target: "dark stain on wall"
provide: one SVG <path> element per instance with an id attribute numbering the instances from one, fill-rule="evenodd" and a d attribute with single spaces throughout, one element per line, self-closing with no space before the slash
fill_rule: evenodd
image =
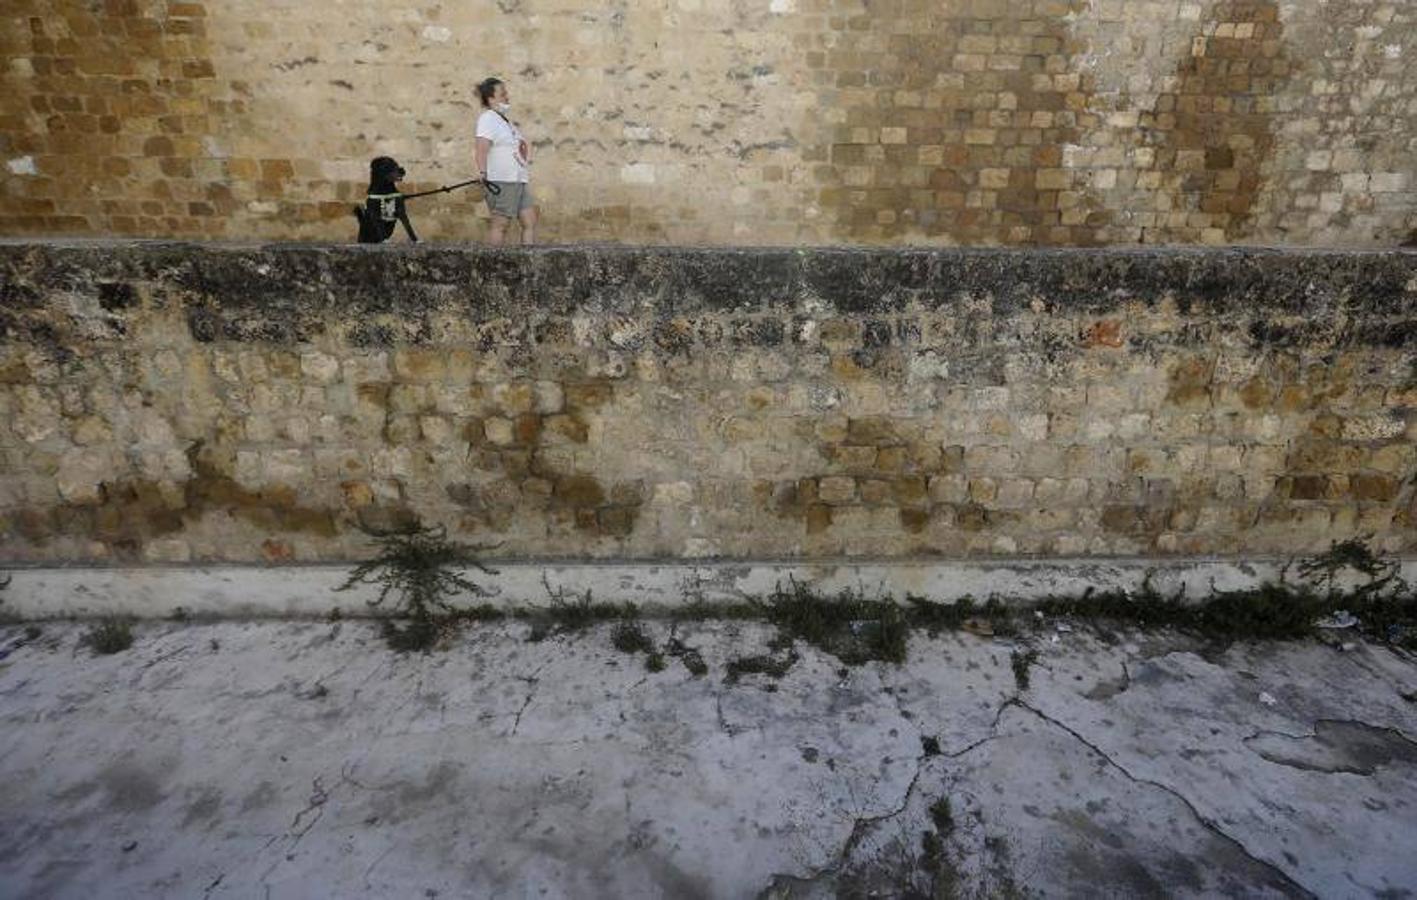
<path id="1" fill-rule="evenodd" d="M 847 120 L 832 127 L 831 143 L 817 152 L 818 203 L 835 222 L 834 236 L 845 241 L 879 241 L 911 236 L 946 236 L 969 244 L 1084 245 L 1096 243 L 1096 229 L 1110 222 L 1110 214 L 1092 203 L 1083 187 L 1063 167 L 1064 145 L 1076 144 L 1098 118 L 1089 110 L 1093 76 L 1079 72 L 1074 59 L 1085 49 L 1067 27 L 1068 16 L 1086 11 L 1086 0 L 1060 0 L 1032 17 L 1007 8 L 988 13 L 965 4 L 941 4 L 925 12 L 873 4 L 864 14 L 831 21 L 838 32 L 860 32 L 860 41 L 841 39 L 807 57 L 824 88 L 835 87 Z M 860 49 L 884 42 L 885 50 Z"/>
<path id="2" fill-rule="evenodd" d="M 283 487 L 253 491 L 238 484 L 224 470 L 229 463 L 217 449 L 196 441 L 187 451 L 192 477 L 180 486 L 136 479 L 103 483 L 98 504 L 20 509 L 0 520 L 0 536 L 13 533 L 40 547 L 56 536 L 97 540 L 109 544 L 118 560 L 141 560 L 144 546 L 154 540 L 176 534 L 208 514 L 223 514 L 245 521 L 267 532 L 308 534 L 331 539 L 339 533 L 337 512 L 303 505 L 294 489 Z"/>
<path id="3" fill-rule="evenodd" d="M 523 397 L 510 403 L 495 417 L 470 419 L 462 432 L 468 444 L 468 467 L 475 471 L 499 473 L 499 480 L 485 485 L 462 481 L 445 486 L 446 496 L 464 510 L 461 529 L 494 533 L 505 528 L 513 516 L 532 509 L 557 524 L 605 537 L 622 538 L 632 534 L 646 497 L 642 481 L 624 481 L 607 485 L 591 474 L 565 471 L 554 463 L 549 448 L 587 444 L 592 416 L 613 400 L 614 383 L 604 378 L 565 383 L 563 387 L 564 403 L 560 411 L 544 414 L 533 411 L 531 384 L 522 384 L 508 394 Z"/>
<path id="4" fill-rule="evenodd" d="M 7 179 L 10 196 L 0 212 L 0 234 L 86 234 L 226 236 L 229 221 L 250 199 L 273 202 L 287 223 L 349 215 L 347 205 L 299 203 L 287 198 L 296 175 L 292 159 L 230 157 L 228 135 L 240 135 L 249 118 L 250 90 L 246 83 L 221 77 L 214 66 L 209 41 L 206 3 L 169 0 L 33 0 L 4 18 L 24 25 L 0 37 L 0 56 L 28 60 L 30 75 L 0 93 L 0 153 L 33 159 L 35 174 Z M 222 177 L 212 178 L 210 163 L 219 163 Z M 214 153 L 212 140 L 224 146 Z"/>
<path id="5" fill-rule="evenodd" d="M 1172 199 L 1172 211 L 1187 216 L 1160 228 L 1165 240 L 1196 241 L 1206 228 L 1222 229 L 1226 241 L 1247 237 L 1254 220 L 1256 202 L 1265 187 L 1265 169 L 1275 150 L 1275 106 L 1283 87 L 1294 75 L 1295 65 L 1286 57 L 1283 26 L 1275 0 L 1219 0 L 1212 7 L 1177 70 L 1177 90 L 1160 94 L 1150 114 L 1143 117 L 1137 134 L 1142 145 L 1155 148 L 1151 170 L 1158 174 L 1159 188 Z"/>

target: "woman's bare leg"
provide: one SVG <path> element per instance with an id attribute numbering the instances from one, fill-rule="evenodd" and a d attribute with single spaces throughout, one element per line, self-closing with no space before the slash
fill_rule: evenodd
<path id="1" fill-rule="evenodd" d="M 488 242 L 490 245 L 499 246 L 504 244 L 507 225 L 510 220 L 501 216 L 495 215 L 491 217 L 489 225 Z"/>
<path id="2" fill-rule="evenodd" d="M 535 243 L 536 229 L 539 218 L 539 211 L 537 207 L 533 206 L 521 212 L 519 217 L 521 225 L 521 243 L 527 245 Z"/>

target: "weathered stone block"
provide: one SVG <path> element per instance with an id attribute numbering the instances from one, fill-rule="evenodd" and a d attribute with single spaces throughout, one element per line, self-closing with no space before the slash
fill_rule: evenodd
<path id="1" fill-rule="evenodd" d="M 969 479 L 968 490 L 969 499 L 977 503 L 989 504 L 994 502 L 998 494 L 998 482 L 995 478 L 983 477 L 977 477 Z"/>
<path id="2" fill-rule="evenodd" d="M 74 423 L 73 430 L 73 441 L 80 446 L 91 446 L 104 444 L 111 440 L 113 436 L 112 431 L 106 422 L 96 416 L 84 416 Z"/>
<path id="3" fill-rule="evenodd" d="M 1034 482 L 1025 479 L 1006 478 L 999 483 L 996 501 L 998 506 L 1006 508 L 1015 508 L 1029 505 L 1033 502 L 1034 488 Z"/>
<path id="4" fill-rule="evenodd" d="M 903 446 L 880 447 L 875 456 L 874 467 L 877 471 L 889 473 L 898 472 L 905 468 L 909 458 L 909 449 Z"/>
<path id="5" fill-rule="evenodd" d="M 334 382 L 340 372 L 339 359 L 319 351 L 306 351 L 301 356 L 300 360 L 301 372 L 305 378 L 318 384 L 328 384 Z"/>
<path id="6" fill-rule="evenodd" d="M 145 559 L 152 562 L 182 563 L 189 562 L 192 556 L 190 544 L 185 540 L 174 538 L 166 538 L 153 541 L 144 546 L 143 553 Z"/>
<path id="7" fill-rule="evenodd" d="M 441 416 L 423 416 L 418 419 L 421 438 L 426 441 L 434 444 L 445 445 L 452 441 L 453 431 L 452 423 L 446 418 Z"/>
<path id="8" fill-rule="evenodd" d="M 102 500 L 102 482 L 111 476 L 112 464 L 104 450 L 71 450 L 64 454 L 54 480 L 59 494 L 66 502 L 77 505 L 94 505 Z"/>
<path id="9" fill-rule="evenodd" d="M 694 491 L 692 483 L 685 481 L 659 483 L 654 485 L 651 503 L 656 505 L 667 506 L 683 506 L 692 503 L 694 498 Z"/>
<path id="10" fill-rule="evenodd" d="M 838 415 L 826 415 L 817 420 L 814 429 L 816 439 L 824 443 L 839 443 L 845 441 L 849 434 L 849 421 L 847 417 Z"/>
<path id="11" fill-rule="evenodd" d="M 489 443 L 500 446 L 509 446 L 516 442 L 514 424 L 511 420 L 500 416 L 494 416 L 483 420 L 482 425 L 486 439 Z"/>
<path id="12" fill-rule="evenodd" d="M 898 478 L 891 482 L 894 502 L 903 506 L 909 506 L 921 504 L 928 498 L 928 484 L 925 478 L 920 476 L 911 476 Z"/>
<path id="13" fill-rule="evenodd" d="M 1018 469 L 1018 452 L 1011 447 L 1003 446 L 975 446 L 965 449 L 964 464 L 967 471 L 982 473 L 986 472 L 997 475 L 1011 474 Z"/>
<path id="14" fill-rule="evenodd" d="M 818 495 L 823 503 L 834 505 L 838 505 L 851 502 L 856 498 L 856 483 L 855 478 L 832 476 L 822 478 L 818 483 Z"/>
<path id="15" fill-rule="evenodd" d="M 847 441 L 853 444 L 879 446 L 897 443 L 897 432 L 895 424 L 892 420 L 882 417 L 866 417 L 849 419 Z"/>
<path id="16" fill-rule="evenodd" d="M 422 413 L 430 408 L 428 389 L 424 385 L 404 384 L 394 384 L 387 387 L 387 409 L 395 414 L 410 415 Z M 361 393 L 361 398 L 372 404 L 377 402 L 379 387 L 372 387 L 368 393 Z"/>
<path id="17" fill-rule="evenodd" d="M 574 416 L 570 415 L 553 415 L 546 418 L 543 423 L 543 432 L 549 437 L 553 436 L 570 442 L 583 444 L 587 442 L 589 431 L 587 425 Z"/>
<path id="18" fill-rule="evenodd" d="M 401 348 L 393 353 L 393 369 L 397 378 L 405 381 L 423 383 L 443 380 L 447 374 L 447 364 L 446 351 L 438 349 L 410 348 Z"/>
<path id="19" fill-rule="evenodd" d="M 837 465 L 852 470 L 859 470 L 870 469 L 875 466 L 878 454 L 877 448 L 873 445 L 845 445 L 831 448 L 830 456 Z"/>
<path id="20" fill-rule="evenodd" d="M 1388 502 L 1395 499 L 1401 487 L 1400 479 L 1384 474 L 1360 473 L 1349 477 L 1349 488 L 1354 499 L 1383 502 Z"/>
<path id="21" fill-rule="evenodd" d="M 516 383 L 505 383 L 494 385 L 491 394 L 493 403 L 507 416 L 514 417 L 535 411 L 537 403 L 534 384 L 522 382 Z"/>
<path id="22" fill-rule="evenodd" d="M 861 500 L 867 504 L 878 505 L 890 502 L 893 497 L 893 482 L 882 479 L 860 479 L 858 485 Z"/>
<path id="23" fill-rule="evenodd" d="M 601 532 L 607 535 L 619 537 L 626 537 L 633 531 L 636 518 L 635 512 L 631 508 L 621 507 L 607 507 L 598 512 L 598 524 Z"/>
<path id="24" fill-rule="evenodd" d="M 820 534 L 828 530 L 833 525 L 833 508 L 823 503 L 818 503 L 807 506 L 805 518 L 806 531 L 808 535 Z"/>
<path id="25" fill-rule="evenodd" d="M 960 503 L 968 496 L 969 482 L 964 475 L 941 475 L 930 478 L 928 484 L 929 495 L 931 500 L 938 503 Z"/>
<path id="26" fill-rule="evenodd" d="M 554 496 L 561 502 L 575 506 L 594 507 L 606 502 L 604 492 L 599 482 L 589 476 L 579 475 L 558 477 L 555 484 Z"/>
<path id="27" fill-rule="evenodd" d="M 910 534 L 919 534 L 924 532 L 929 524 L 930 517 L 928 510 L 917 508 L 902 508 L 898 514 L 901 528 Z"/>
<path id="28" fill-rule="evenodd" d="M 565 393 L 560 384 L 554 381 L 539 381 L 534 384 L 535 412 L 544 415 L 549 415 L 561 412 L 565 403 Z"/>
<path id="29" fill-rule="evenodd" d="M 612 387 L 608 384 L 599 382 L 569 383 L 564 386 L 565 405 L 572 411 L 593 411 L 609 403 L 613 395 Z"/>

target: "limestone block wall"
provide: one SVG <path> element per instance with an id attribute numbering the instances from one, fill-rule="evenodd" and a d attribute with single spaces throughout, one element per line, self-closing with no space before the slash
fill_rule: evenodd
<path id="1" fill-rule="evenodd" d="M 336 4 L 264 0 L 0 0 L 0 233 L 352 240 L 351 204 L 363 195 L 370 157 L 392 153 L 412 172 L 411 188 L 430 188 L 470 176 L 477 80 L 496 73 L 511 83 L 516 114 L 536 148 L 534 179 L 550 240 L 733 244 L 1125 245 L 1167 243 L 1394 246 L 1417 235 L 1417 6 L 1408 0 L 609 0 L 598 4 L 557 0 L 398 0 Z M 415 215 L 424 238 L 465 241 L 484 234 L 482 204 L 467 192 L 418 201 Z"/>
<path id="2" fill-rule="evenodd" d="M 692 250 L 557 248 L 522 251 L 102 242 L 0 243 L 0 561 L 342 560 L 368 552 L 361 530 L 420 518 L 467 540 L 498 543 L 494 557 L 580 559 L 1279 555 L 1306 552 L 1358 534 L 1397 554 L 1417 551 L 1417 254 L 1399 252 Z"/>

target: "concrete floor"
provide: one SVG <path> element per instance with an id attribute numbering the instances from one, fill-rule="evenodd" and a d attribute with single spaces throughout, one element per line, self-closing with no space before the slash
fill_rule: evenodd
<path id="1" fill-rule="evenodd" d="M 850 668 L 809 648 L 781 682 L 759 674 L 724 683 L 726 661 L 764 648 L 772 630 L 752 622 L 681 625 L 679 637 L 702 651 L 711 673 L 696 679 L 675 659 L 659 674 L 611 648 L 608 627 L 528 644 L 525 623 L 475 627 L 432 655 L 391 654 L 368 621 L 139 625 L 132 650 L 99 658 L 77 644 L 84 626 L 52 624 L 27 644 L 18 625 L 0 632 L 0 897 L 479 897 L 1174 896 L 1410 896 L 1417 879 L 1417 662 L 1363 643 L 1343 652 L 1317 643 L 1238 645 L 1222 650 L 1169 633 L 1101 635 L 1040 624 L 1030 688 L 1017 691 L 1007 642 L 967 634 L 913 637 L 907 664 Z"/>

